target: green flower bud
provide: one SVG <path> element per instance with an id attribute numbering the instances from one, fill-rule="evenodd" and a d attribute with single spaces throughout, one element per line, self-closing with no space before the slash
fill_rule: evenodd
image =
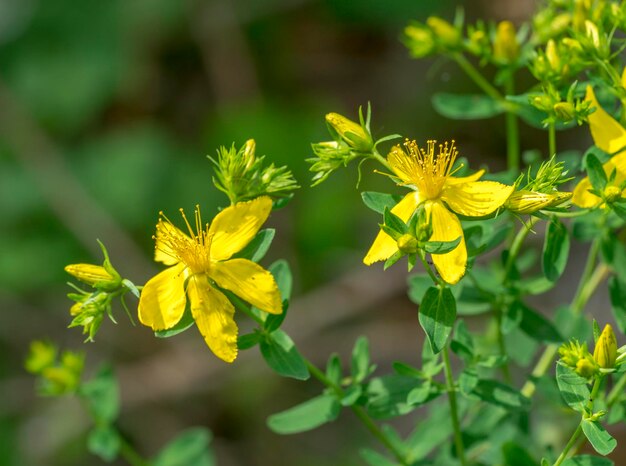
<path id="1" fill-rule="evenodd" d="M 30 346 L 30 350 L 24 366 L 28 372 L 35 374 L 41 373 L 44 369 L 51 366 L 55 363 L 57 352 L 56 346 L 51 343 L 42 341 L 33 341 Z"/>
<path id="2" fill-rule="evenodd" d="M 361 125 L 337 113 L 330 113 L 326 115 L 326 121 L 329 126 L 329 129 L 333 132 L 351 148 L 361 152 L 370 152 L 373 147 L 373 142 L 371 134 Z"/>
<path id="3" fill-rule="evenodd" d="M 530 99 L 530 103 L 536 108 L 545 112 L 549 113 L 553 109 L 554 105 L 554 100 L 549 96 L 544 94 L 544 95 L 535 96 Z"/>
<path id="4" fill-rule="evenodd" d="M 579 360 L 576 364 L 575 372 L 582 377 L 586 378 L 590 378 L 596 373 L 597 369 L 596 363 L 588 358 L 584 358 Z"/>
<path id="5" fill-rule="evenodd" d="M 611 203 L 621 198 L 621 194 L 622 192 L 620 188 L 616 186 L 612 185 L 611 185 L 609 186 L 608 186 L 604 189 L 603 196 L 606 201 L 607 202 Z"/>
<path id="6" fill-rule="evenodd" d="M 424 26 L 417 24 L 413 24 L 406 27 L 404 31 L 404 36 L 406 45 L 413 57 L 420 58 L 427 56 L 434 52 L 435 48 L 435 42 L 432 31 Z"/>
<path id="7" fill-rule="evenodd" d="M 409 254 L 416 253 L 418 249 L 418 243 L 417 239 L 413 236 L 409 234 L 403 234 L 397 241 L 398 249 L 405 254 Z"/>
<path id="8" fill-rule="evenodd" d="M 576 115 L 574 105 L 568 102 L 560 102 L 554 105 L 553 110 L 558 119 L 564 122 L 570 121 L 574 119 Z"/>
<path id="9" fill-rule="evenodd" d="M 90 264 L 71 264 L 65 267 L 65 271 L 71 275 L 94 288 L 106 290 L 113 290 L 118 288 L 121 283 L 121 276 L 111 267 L 106 268 L 102 266 Z"/>
<path id="10" fill-rule="evenodd" d="M 447 21 L 441 18 L 434 16 L 432 16 L 427 19 L 426 23 L 430 27 L 436 38 L 443 46 L 451 49 L 455 49 L 461 45 L 461 35 L 460 31 Z"/>
<path id="11" fill-rule="evenodd" d="M 601 368 L 609 369 L 614 367 L 617 356 L 617 344 L 615 335 L 610 324 L 606 324 L 595 346 L 593 355 L 595 360 Z"/>

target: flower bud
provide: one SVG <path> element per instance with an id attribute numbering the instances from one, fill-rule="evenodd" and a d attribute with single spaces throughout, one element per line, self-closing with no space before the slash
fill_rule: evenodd
<path id="1" fill-rule="evenodd" d="M 335 133 L 351 148 L 361 152 L 370 152 L 373 146 L 373 141 L 371 135 L 359 124 L 337 113 L 330 113 L 326 115 L 326 121 L 331 131 Z"/>
<path id="2" fill-rule="evenodd" d="M 499 62 L 507 64 L 515 62 L 519 56 L 520 52 L 514 25 L 509 21 L 503 21 L 498 24 L 493 49 L 494 59 Z"/>
<path id="3" fill-rule="evenodd" d="M 398 249 L 405 254 L 409 254 L 416 253 L 418 249 L 418 243 L 417 239 L 413 236 L 409 234 L 403 234 L 397 241 Z"/>
<path id="4" fill-rule="evenodd" d="M 514 191 L 507 200 L 504 205 L 509 211 L 519 214 L 531 214 L 541 210 L 556 206 L 568 200 L 573 194 L 569 192 L 564 192 L 544 193 L 525 190 Z"/>
<path id="5" fill-rule="evenodd" d="M 561 67 L 561 63 L 556 44 L 554 40 L 550 39 L 546 45 L 545 54 L 548 62 L 550 66 L 553 71 L 558 72 Z"/>
<path id="6" fill-rule="evenodd" d="M 121 283 L 121 277 L 111 267 L 105 268 L 106 267 L 90 264 L 71 264 L 65 267 L 65 271 L 71 275 L 94 288 L 106 290 L 113 290 L 119 287 Z"/>
<path id="7" fill-rule="evenodd" d="M 535 96 L 530 99 L 530 103 L 536 108 L 545 112 L 549 112 L 553 109 L 554 105 L 553 99 L 549 96 L 544 94 L 544 95 Z"/>
<path id="8" fill-rule="evenodd" d="M 606 201 L 610 203 L 614 202 L 620 198 L 621 198 L 621 194 L 622 192 L 620 188 L 616 186 L 612 185 L 608 186 L 604 189 L 603 196 Z"/>
<path id="9" fill-rule="evenodd" d="M 421 25 L 413 24 L 406 27 L 404 31 L 405 39 L 406 44 L 412 56 L 416 58 L 420 58 L 431 54 L 435 48 L 435 43 L 432 31 Z"/>
<path id="10" fill-rule="evenodd" d="M 614 367 L 617 355 L 617 344 L 615 335 L 610 324 L 607 323 L 596 343 L 593 355 L 595 360 L 601 368 L 609 369 Z"/>
<path id="11" fill-rule="evenodd" d="M 443 46 L 450 48 L 455 48 L 461 45 L 461 36 L 460 31 L 451 24 L 443 19 L 435 16 L 432 16 L 427 19 L 426 23 L 431 29 L 434 34 L 436 39 L 440 41 Z"/>
<path id="12" fill-rule="evenodd" d="M 574 106 L 568 102 L 559 102 L 553 106 L 553 110 L 558 119 L 564 122 L 568 122 L 574 119 L 576 115 Z"/>
<path id="13" fill-rule="evenodd" d="M 41 341 L 33 341 L 30 345 L 30 351 L 25 363 L 25 367 L 28 372 L 35 374 L 41 373 L 46 368 L 54 365 L 57 353 L 57 348 L 52 343 Z"/>
<path id="14" fill-rule="evenodd" d="M 248 170 L 252 167 L 255 161 L 255 154 L 256 144 L 254 139 L 248 139 L 244 145 L 243 150 L 243 156 L 245 163 L 245 169 Z"/>
<path id="15" fill-rule="evenodd" d="M 582 377 L 586 378 L 590 378 L 596 373 L 597 367 L 594 363 L 590 358 L 584 358 L 579 360 L 576 364 L 575 372 Z"/>

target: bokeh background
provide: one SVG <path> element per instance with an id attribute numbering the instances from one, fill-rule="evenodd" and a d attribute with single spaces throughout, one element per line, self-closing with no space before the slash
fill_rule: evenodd
<path id="1" fill-rule="evenodd" d="M 265 367 L 257 349 L 244 352 L 232 367 L 220 362 L 209 352 L 195 328 L 171 340 L 156 340 L 148 329 L 130 325 L 122 310 L 117 308 L 118 325 L 105 321 L 94 343 L 83 345 L 79 329 L 65 329 L 69 321 L 65 264 L 101 261 L 96 237 L 106 243 L 116 268 L 137 283 L 143 283 L 159 268 L 152 261 L 154 226 L 160 209 L 176 217 L 177 208 L 191 209 L 198 202 L 211 214 L 228 201 L 211 185 L 211 166 L 206 157 L 220 146 L 256 138 L 258 153 L 280 165 L 289 165 L 302 187 L 292 202 L 269 219 L 278 236 L 264 264 L 282 256 L 289 260 L 295 277 L 295 295 L 285 326 L 304 354 L 321 365 L 334 350 L 347 360 L 357 335 L 366 334 L 381 371 L 388 372 L 393 359 L 416 360 L 422 344 L 414 306 L 406 298 L 405 268 L 364 267 L 361 260 L 375 234 L 379 218 L 360 203 L 355 169 L 340 171 L 319 187 L 309 188 L 310 173 L 304 160 L 311 155 L 310 143 L 328 139 L 323 116 L 332 110 L 356 119 L 358 106 L 372 102 L 374 135 L 397 133 L 420 140 L 453 138 L 474 166 L 488 161 L 493 171 L 504 167 L 504 121 L 452 122 L 436 115 L 429 100 L 434 91 L 464 92 L 476 90 L 452 64 L 435 60 L 412 61 L 398 38 L 409 19 L 423 19 L 434 13 L 451 19 L 457 6 L 464 6 L 467 18 L 528 20 L 535 6 L 534 1 L 370 0 L 84 0 L 0 0 L 0 465 L 103 465 L 85 450 L 88 420 L 76 399 L 40 399 L 34 393 L 34 379 L 23 371 L 23 362 L 30 340 L 48 338 L 65 348 L 86 350 L 89 373 L 103 361 L 113 361 L 121 383 L 123 406 L 120 427 L 147 457 L 181 430 L 194 425 L 208 426 L 214 434 L 213 445 L 220 465 L 358 465 L 358 446 L 370 443 L 369 435 L 349 414 L 313 433 L 280 438 L 265 427 L 266 417 L 318 393 L 321 388 L 314 380 L 304 383 L 282 379 Z M 388 179 L 371 173 L 373 165 L 365 165 L 362 186 L 369 190 L 389 189 Z M 522 128 L 524 148 L 546 149 L 547 140 L 539 130 Z M 575 145 L 580 131 L 559 138 L 559 146 Z M 240 317 L 242 333 L 251 324 Z"/>

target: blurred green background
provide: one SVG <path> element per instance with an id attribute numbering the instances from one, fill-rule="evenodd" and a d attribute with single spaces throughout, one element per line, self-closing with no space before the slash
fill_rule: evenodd
<path id="1" fill-rule="evenodd" d="M 455 138 L 463 156 L 489 162 L 493 171 L 504 166 L 503 122 L 451 122 L 436 115 L 429 101 L 433 91 L 473 91 L 471 85 L 451 63 L 410 60 L 398 37 L 409 19 L 423 19 L 434 13 L 451 19 L 458 2 L 429 0 L 217 0 L 195 1 L 155 0 L 0 0 L 0 438 L 0 465 L 102 465 L 84 449 L 88 419 L 76 401 L 36 398 L 32 378 L 21 368 L 30 340 L 48 338 L 67 348 L 86 350 L 89 374 L 104 360 L 114 361 L 121 382 L 123 405 L 120 427 L 147 457 L 179 431 L 194 424 L 210 427 L 219 465 L 358 465 L 358 446 L 371 442 L 367 434 L 349 414 L 314 433 L 281 438 L 265 428 L 265 417 L 320 392 L 318 383 L 283 380 L 263 366 L 257 348 L 243 353 L 232 367 L 213 358 L 195 328 L 171 340 L 157 340 L 147 328 L 133 327 L 118 308 L 119 325 L 105 321 L 94 343 L 83 345 L 79 329 L 65 329 L 70 320 L 64 264 L 101 261 L 96 237 L 105 243 L 118 270 L 137 283 L 143 283 L 158 269 L 152 260 L 154 226 L 160 209 L 174 217 L 179 206 L 189 210 L 199 202 L 207 215 L 228 202 L 211 184 L 211 166 L 205 157 L 221 146 L 256 138 L 258 154 L 291 168 L 302 187 L 288 207 L 273 214 L 269 222 L 278 232 L 265 265 L 280 256 L 288 259 L 294 272 L 296 293 L 285 327 L 306 355 L 321 365 L 333 350 L 347 357 L 358 334 L 367 334 L 378 366 L 388 372 L 391 360 L 416 358 L 421 344 L 414 307 L 406 300 L 404 267 L 382 274 L 382 267 L 367 268 L 360 263 L 380 220 L 360 203 L 355 168 L 337 173 L 321 186 L 311 190 L 305 158 L 311 156 L 310 143 L 328 139 L 323 115 L 334 110 L 356 119 L 358 106 L 372 102 L 374 136 L 397 133 L 421 140 Z M 471 2 L 465 4 L 467 18 L 522 20 L 529 18 L 535 2 Z M 364 165 L 364 189 L 389 189 L 389 182 Z M 242 332 L 252 324 L 240 318 Z M 524 136 L 533 137 L 535 130 L 523 129 Z"/>

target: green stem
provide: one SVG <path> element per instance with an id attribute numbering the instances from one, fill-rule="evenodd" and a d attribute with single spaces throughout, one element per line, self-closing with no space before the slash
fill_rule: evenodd
<path id="1" fill-rule="evenodd" d="M 424 251 L 423 250 L 419 250 L 418 255 L 419 256 L 424 267 L 428 273 L 435 285 L 438 285 L 445 286 L 445 284 L 442 279 L 436 276 L 431 267 L 426 260 Z"/>
<path id="2" fill-rule="evenodd" d="M 593 241 L 589 251 L 585 267 L 581 276 L 577 290 L 570 307 L 572 314 L 575 316 L 581 313 L 589 299 L 595 291 L 598 286 L 608 274 L 608 269 L 604 264 L 600 264 L 594 269 L 599 249 L 599 240 Z M 524 396 L 530 397 L 534 394 L 536 387 L 534 380 L 544 375 L 550 366 L 558 351 L 558 345 L 550 344 L 545 349 L 531 373 L 532 377 L 526 382 L 521 391 Z"/>
<path id="3" fill-rule="evenodd" d="M 456 388 L 452 373 L 448 347 L 446 346 L 443 350 L 443 354 L 445 377 L 446 381 L 452 422 L 454 434 L 454 440 L 458 458 L 462 466 L 467 466 L 459 419 L 456 396 Z"/>
<path id="4" fill-rule="evenodd" d="M 451 55 L 453 59 L 484 93 L 496 100 L 502 102 L 506 102 L 505 98 L 500 93 L 490 82 L 486 80 L 483 76 L 461 53 Z"/>
<path id="5" fill-rule="evenodd" d="M 518 172 L 520 165 L 520 144 L 519 129 L 516 114 L 509 110 L 508 109 L 505 115 L 506 121 L 507 149 L 507 167 L 509 171 Z M 514 95 L 515 93 L 514 76 L 512 71 L 511 71 L 505 83 L 505 91 L 507 95 Z"/>
<path id="6" fill-rule="evenodd" d="M 142 458 L 130 444 L 120 435 L 120 443 L 119 452 L 122 457 L 132 466 L 150 466 L 150 462 L 149 462 Z"/>
<path id="7" fill-rule="evenodd" d="M 376 160 L 384 166 L 387 170 L 392 171 L 391 167 L 387 160 L 382 156 L 380 154 L 375 147 L 372 150 L 371 154 L 372 158 Z"/>
<path id="8" fill-rule="evenodd" d="M 524 241 L 534 225 L 539 221 L 539 217 L 532 217 L 529 222 L 522 227 L 517 234 L 513 241 L 509 250 L 509 253 L 505 265 L 505 280 L 508 280 L 511 270 L 520 251 Z"/>
<path id="9" fill-rule="evenodd" d="M 350 407 L 357 417 L 370 432 L 375 437 L 386 447 L 403 466 L 408 466 L 410 463 L 404 456 L 403 452 L 399 451 L 393 443 L 369 416 L 362 407 L 354 405 Z M 303 359 L 311 375 L 327 387 L 333 390 L 340 399 L 345 395 L 344 390 L 327 377 L 322 371 L 309 360 L 303 356 Z M 251 312 L 249 307 L 242 300 L 229 292 L 228 296 L 236 307 L 250 317 L 262 327 L 264 321 Z"/>
<path id="10" fill-rule="evenodd" d="M 610 409 L 614 403 L 618 401 L 620 397 L 624 392 L 624 388 L 626 387 L 626 374 L 623 374 L 616 384 L 615 384 L 607 397 L 607 409 Z"/>
<path id="11" fill-rule="evenodd" d="M 555 155 L 556 153 L 556 133 L 555 122 L 551 121 L 548 126 L 548 140 L 549 144 L 548 149 L 549 150 L 548 157 L 549 158 Z"/>
<path id="12" fill-rule="evenodd" d="M 502 306 L 499 306 L 495 311 L 496 315 L 497 335 L 499 350 L 501 356 L 506 356 L 507 354 L 504 336 L 502 329 L 503 314 L 504 312 Z M 508 362 L 507 362 L 502 365 L 501 369 L 504 379 L 507 384 L 511 384 L 512 379 Z"/>

